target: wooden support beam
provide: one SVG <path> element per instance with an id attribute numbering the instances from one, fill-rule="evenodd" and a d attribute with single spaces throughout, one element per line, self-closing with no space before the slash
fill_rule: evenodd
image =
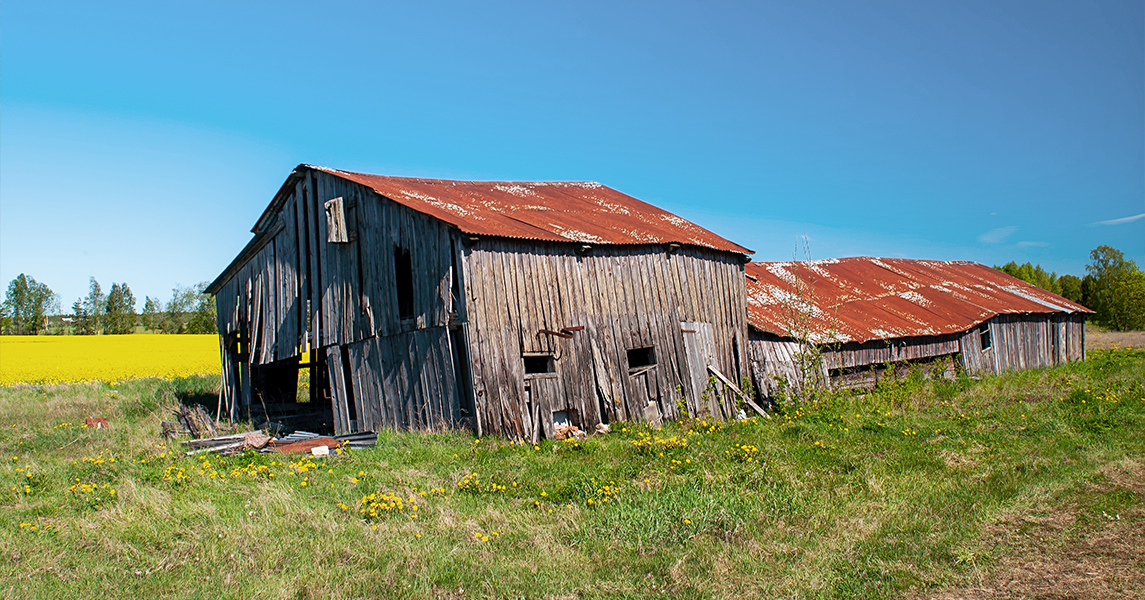
<path id="1" fill-rule="evenodd" d="M 760 407 L 715 367 L 708 364 L 707 370 L 718 378 L 722 383 L 733 391 L 738 395 L 752 408 L 758 413 L 766 418 L 771 419 L 771 415 L 765 411 Z"/>

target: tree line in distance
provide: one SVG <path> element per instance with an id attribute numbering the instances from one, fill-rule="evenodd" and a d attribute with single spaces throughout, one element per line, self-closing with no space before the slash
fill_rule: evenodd
<path id="1" fill-rule="evenodd" d="M 209 334 L 217 331 L 214 298 L 204 292 L 206 281 L 187 288 L 176 284 L 169 301 L 165 302 L 158 298 L 145 297 L 142 313 L 135 313 L 136 300 L 127 283 L 114 283 L 106 294 L 94 276 L 89 279 L 89 295 L 78 299 L 72 304 L 70 313 L 62 313 L 59 301 L 59 296 L 44 284 L 25 274 L 21 274 L 10 282 L 0 312 L 0 332 L 9 335 L 35 335 L 42 334 L 65 335 L 112 335 L 136 333 L 140 331 L 175 334 Z"/>

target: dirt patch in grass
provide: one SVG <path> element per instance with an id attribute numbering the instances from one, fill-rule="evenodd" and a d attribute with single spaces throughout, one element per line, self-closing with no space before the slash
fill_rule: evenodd
<path id="1" fill-rule="evenodd" d="M 1134 348 L 1145 349 L 1145 331 L 1118 332 L 1114 331 L 1100 331 L 1089 329 L 1085 333 L 1085 345 L 1087 351 L 1103 349 L 1122 348 Z"/>
<path id="2" fill-rule="evenodd" d="M 998 560 L 987 572 L 983 572 L 975 584 L 919 594 L 913 597 L 941 600 L 1034 598 L 1048 600 L 1103 598 L 1145 598 L 1145 513 L 1140 494 L 1145 488 L 1145 466 L 1139 463 L 1104 469 L 1105 481 L 1091 486 L 1090 492 L 1101 494 L 1127 492 L 1136 495 L 1136 501 L 1111 514 L 1098 508 L 1073 505 L 1048 512 L 1012 516 L 986 529 L 985 549 Z"/>

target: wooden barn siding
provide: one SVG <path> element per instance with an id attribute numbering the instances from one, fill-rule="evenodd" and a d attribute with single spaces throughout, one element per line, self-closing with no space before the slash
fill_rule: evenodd
<path id="1" fill-rule="evenodd" d="M 959 358 L 959 363 L 962 369 L 969 373 L 994 372 L 994 364 L 993 353 L 989 351 L 983 351 L 980 342 L 980 325 L 959 335 L 959 342 L 960 349 Z"/>
<path id="2" fill-rule="evenodd" d="M 222 286 L 215 298 L 217 327 L 220 336 L 221 362 L 220 413 L 225 406 L 228 416 L 233 416 L 232 410 L 242 402 L 241 389 L 241 376 L 242 366 L 237 355 L 227 351 L 227 341 L 232 334 L 240 334 L 242 321 L 239 315 L 240 307 L 237 278 L 233 278 Z"/>
<path id="3" fill-rule="evenodd" d="M 824 350 L 824 360 L 828 369 L 838 369 L 859 367 L 869 365 L 923 359 L 943 355 L 959 353 L 959 334 L 943 336 L 898 338 L 890 340 L 875 340 L 862 343 L 848 343 Z"/>
<path id="4" fill-rule="evenodd" d="M 322 282 L 315 294 L 320 297 L 318 315 L 319 341 L 325 349 L 330 380 L 336 432 L 375 430 L 385 427 L 423 430 L 457 422 L 458 402 L 448 330 L 449 316 L 453 310 L 451 290 L 455 243 L 454 234 L 446 224 L 395 203 L 362 186 L 323 173 L 311 172 L 305 181 L 316 191 L 308 201 L 316 253 L 311 253 L 312 277 Z M 403 321 L 399 317 L 394 258 L 395 245 L 410 251 L 413 273 L 414 318 Z M 342 197 L 352 241 L 345 243 L 327 243 L 325 201 Z"/>
<path id="5" fill-rule="evenodd" d="M 959 367 L 970 373 L 994 372 L 1051 366 L 1084 359 L 1084 314 L 1039 314 L 1035 315 L 998 315 L 985 323 L 991 334 L 991 347 L 983 352 L 980 335 L 981 325 L 962 333 L 931 337 L 916 337 L 845 344 L 837 348 L 823 348 L 824 376 L 832 370 L 900 362 L 933 360 L 945 356 L 955 357 Z M 798 379 L 795 370 L 795 356 L 799 349 L 798 343 L 751 329 L 749 356 L 752 381 L 762 397 L 771 397 L 779 390 L 774 376 L 784 377 L 789 383 Z M 833 373 L 829 376 L 834 384 L 854 383 L 844 375 Z"/>
<path id="6" fill-rule="evenodd" d="M 796 357 L 800 350 L 800 346 L 797 342 L 762 333 L 753 328 L 749 330 L 748 352 L 749 376 L 759 398 L 773 398 L 780 390 L 780 384 L 777 378 L 782 378 L 789 386 L 796 385 L 799 379 L 796 369 Z M 826 376 L 825 370 L 821 375 Z"/>
<path id="7" fill-rule="evenodd" d="M 833 371 L 898 362 L 924 360 L 943 355 L 953 355 L 959 353 L 959 334 L 946 336 L 901 338 L 890 340 L 877 340 L 861 343 L 849 343 L 823 347 L 820 377 L 823 381 L 841 382 L 840 374 Z M 772 397 L 780 389 L 775 377 L 783 377 L 789 386 L 796 386 L 799 378 L 795 367 L 796 357 L 800 349 L 799 344 L 790 340 L 761 332 L 752 328 L 749 352 L 752 382 L 762 397 Z"/>
<path id="8" fill-rule="evenodd" d="M 394 336 L 369 338 L 348 346 L 351 382 L 357 423 L 354 429 L 362 431 L 376 431 L 383 428 L 425 430 L 449 428 L 461 419 L 448 332 L 445 327 L 432 327 Z"/>
<path id="9" fill-rule="evenodd" d="M 349 431 L 349 401 L 356 400 L 355 408 L 362 413 L 357 428 L 376 424 L 404 428 L 423 428 L 456 409 L 454 374 L 446 327 L 451 309 L 451 270 L 456 240 L 448 225 L 397 204 L 361 186 L 313 170 L 301 179 L 276 216 L 282 229 L 221 288 L 216 301 L 231 308 L 217 315 L 222 344 L 229 332 L 236 331 L 250 341 L 246 368 L 242 373 L 224 357 L 225 384 L 221 395 L 238 400 L 240 406 L 249 405 L 251 396 L 238 379 L 252 366 L 298 357 L 306 345 L 329 374 L 336 430 Z M 395 243 L 410 251 L 414 274 L 414 318 L 402 324 L 398 314 L 393 257 Z M 339 196 L 347 203 L 353 242 L 328 243 L 324 202 Z M 357 364 L 372 372 L 345 374 L 342 346 L 349 352 L 350 366 Z"/>
<path id="10" fill-rule="evenodd" d="M 468 336 L 481 431 L 519 438 L 530 438 L 535 426 L 528 402 L 534 396 L 545 434 L 552 435 L 551 412 L 575 410 L 583 427 L 590 428 L 603 421 L 597 397 L 598 388 L 605 399 L 603 420 L 643 420 L 645 408 L 652 401 L 669 418 L 676 417 L 676 387 L 687 382 L 681 322 L 695 321 L 713 325 L 717 365 L 729 377 L 739 377 L 735 366 L 743 362 L 732 341 L 745 330 L 746 309 L 741 263 L 730 255 L 688 247 L 668 255 L 661 246 L 633 247 L 595 246 L 584 256 L 577 255 L 573 245 L 484 238 L 464 254 L 464 270 L 468 308 Z M 627 349 L 654 346 L 657 367 L 643 374 L 629 377 Z M 555 358 L 556 377 L 524 375 L 524 353 L 551 353 Z M 568 339 L 539 332 L 582 326 Z"/>
<path id="11" fill-rule="evenodd" d="M 988 322 L 992 340 L 991 348 L 982 354 L 989 355 L 989 360 L 984 361 L 981 370 L 990 370 L 996 373 L 1016 370 L 1051 366 L 1084 359 L 1084 316 L 1059 314 L 1045 315 L 1039 314 L 998 315 Z M 980 352 L 980 339 L 975 341 Z"/>
<path id="12" fill-rule="evenodd" d="M 448 225 L 393 202 L 360 185 L 324 173 L 312 171 L 300 185 L 302 193 L 306 194 L 307 216 L 311 227 L 310 281 L 322 282 L 311 293 L 320 300 L 314 308 L 318 323 L 317 346 L 345 345 L 376 336 L 390 336 L 416 329 L 447 326 L 450 300 L 452 234 Z M 415 322 L 404 327 L 399 318 L 393 258 L 395 244 L 408 249 L 413 263 Z M 353 242 L 328 243 L 324 202 L 337 197 L 343 198 Z"/>
<path id="13" fill-rule="evenodd" d="M 250 404 L 249 375 L 251 365 L 261 365 L 298 355 L 296 338 L 289 319 L 297 310 L 297 303 L 291 300 L 290 291 L 296 289 L 297 279 L 289 267 L 280 263 L 279 256 L 288 257 L 290 246 L 279 233 L 269 240 L 220 290 L 216 297 L 217 322 L 222 346 L 225 351 L 228 335 L 237 334 L 240 340 L 240 356 L 223 351 L 223 387 L 220 396 L 234 405 L 232 415 Z M 295 340 L 294 349 L 281 348 L 278 339 Z M 275 249 L 280 245 L 285 249 L 280 252 Z"/>

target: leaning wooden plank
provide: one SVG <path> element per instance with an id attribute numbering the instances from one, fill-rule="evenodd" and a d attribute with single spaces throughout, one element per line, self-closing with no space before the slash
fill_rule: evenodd
<path id="1" fill-rule="evenodd" d="M 726 386 L 737 394 L 754 410 L 761 415 L 770 419 L 773 417 L 757 405 L 742 391 L 716 368 L 710 365 L 706 368 L 721 381 Z"/>
<path id="2" fill-rule="evenodd" d="M 246 441 L 240 440 L 239 441 L 224 445 L 205 447 L 188 451 L 185 454 L 189 456 L 202 453 L 215 452 L 222 452 L 228 450 L 237 449 L 246 445 Z"/>
<path id="3" fill-rule="evenodd" d="M 191 448 L 197 448 L 221 445 L 244 439 L 247 435 L 258 432 L 252 431 L 226 435 L 209 438 L 199 439 L 185 440 L 180 443 Z"/>

